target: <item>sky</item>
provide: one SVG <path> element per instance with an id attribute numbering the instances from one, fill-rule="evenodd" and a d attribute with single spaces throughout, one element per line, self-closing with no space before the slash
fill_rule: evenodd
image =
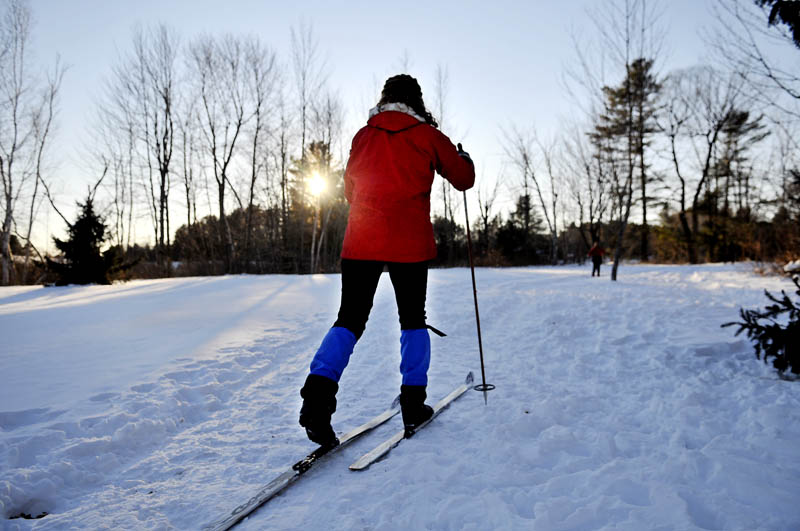
<path id="1" fill-rule="evenodd" d="M 574 38 L 583 41 L 595 32 L 589 12 L 602 4 L 599 0 L 462 2 L 447 1 L 406 3 L 232 0 L 224 3 L 205 0 L 111 2 L 104 0 L 32 0 L 34 15 L 33 44 L 39 66 L 52 65 L 57 54 L 69 68 L 62 84 L 58 127 L 51 159 L 54 189 L 59 191 L 59 204 L 67 213 L 96 178 L 86 160 L 90 145 L 90 131 L 103 85 L 120 54 L 128 50 L 134 26 L 163 23 L 175 29 L 185 43 L 204 33 L 256 34 L 286 62 L 290 56 L 290 28 L 304 21 L 312 26 L 329 72 L 329 87 L 340 95 L 345 108 L 344 146 L 366 119 L 368 110 L 377 100 L 384 78 L 400 72 L 406 57 L 410 73 L 419 79 L 429 103 L 437 64 L 446 68 L 449 76 L 445 133 L 471 153 L 476 163 L 479 187 L 488 188 L 498 179 L 507 205 L 517 178 L 502 152 L 502 127 L 535 128 L 542 137 L 550 139 L 564 122 L 575 119 L 576 109 L 565 88 L 564 71 L 576 64 Z M 668 34 L 662 72 L 701 63 L 708 52 L 700 32 L 714 23 L 709 1 L 675 0 L 663 3 L 662 25 Z M 50 213 L 38 231 L 40 235 L 62 231 L 62 221 Z M 141 237 L 150 236 L 146 228 Z"/>

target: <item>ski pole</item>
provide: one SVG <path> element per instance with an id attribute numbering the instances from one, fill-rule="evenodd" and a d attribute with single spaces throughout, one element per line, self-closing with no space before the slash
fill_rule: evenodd
<path id="1" fill-rule="evenodd" d="M 468 249 L 473 291 L 477 330 L 481 367 L 482 383 L 474 386 L 475 390 L 483 392 L 485 404 L 488 404 L 487 392 L 496 388 L 494 385 L 486 383 L 481 334 L 480 321 L 477 294 L 474 265 L 471 236 L 469 219 L 467 207 L 467 200 L 466 191 L 463 192 L 466 221 L 466 226 Z"/>

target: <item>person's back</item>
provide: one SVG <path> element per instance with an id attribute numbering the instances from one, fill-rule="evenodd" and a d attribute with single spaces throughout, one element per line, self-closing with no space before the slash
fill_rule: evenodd
<path id="1" fill-rule="evenodd" d="M 588 252 L 587 255 L 591 257 L 593 263 L 592 276 L 595 276 L 595 272 L 599 278 L 600 274 L 600 267 L 602 263 L 605 251 L 599 244 L 596 240 Z"/>
<path id="2" fill-rule="evenodd" d="M 435 170 L 453 184 L 459 190 L 465 190 L 474 184 L 474 169 L 470 161 L 460 156 L 445 135 L 429 124 L 405 104 L 391 103 L 374 108 L 367 124 L 354 137 L 345 176 L 345 194 L 351 208 L 341 256 L 347 259 L 378 259 L 396 262 L 415 262 L 435 258 L 436 250 L 430 218 L 430 196 Z"/>

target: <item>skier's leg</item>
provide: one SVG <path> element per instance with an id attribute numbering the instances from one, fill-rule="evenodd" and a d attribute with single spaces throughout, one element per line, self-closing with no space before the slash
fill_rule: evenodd
<path id="1" fill-rule="evenodd" d="M 372 304 L 374 295 L 383 267 L 383 263 L 342 259 L 342 293 L 339 314 L 334 326 L 327 332 L 311 363 L 309 375 L 300 393 L 304 400 L 300 415 L 300 424 L 305 427 L 309 439 L 323 446 L 335 444 L 336 438 L 330 423 L 331 415 L 336 411 L 336 401 L 335 396 L 338 390 L 338 382 L 344 369 L 348 363 L 354 347 L 364 330 Z"/>
<path id="2" fill-rule="evenodd" d="M 400 370 L 402 375 L 401 404 L 403 419 L 407 429 L 411 430 L 432 416 L 432 408 L 424 404 L 426 396 L 427 374 L 430 363 L 430 341 L 425 320 L 425 308 L 428 262 L 404 264 L 396 263 L 389 264 L 389 271 L 395 292 L 401 328 L 401 361 Z"/>
<path id="3" fill-rule="evenodd" d="M 428 263 L 423 261 L 418 263 L 389 263 L 389 270 L 390 276 L 394 289 L 398 308 L 398 312 L 401 328 L 401 355 L 402 359 L 400 369 L 403 376 L 403 384 L 410 385 L 427 385 L 427 372 L 430 361 L 430 342 L 426 325 L 425 303 L 426 297 Z"/>
<path id="4" fill-rule="evenodd" d="M 364 331 L 373 302 L 374 295 L 383 267 L 382 262 L 341 259 L 342 283 L 340 308 L 336 321 L 323 340 L 312 361 L 310 373 L 325 377 L 338 382 L 344 369 L 347 365 L 354 346 Z"/>

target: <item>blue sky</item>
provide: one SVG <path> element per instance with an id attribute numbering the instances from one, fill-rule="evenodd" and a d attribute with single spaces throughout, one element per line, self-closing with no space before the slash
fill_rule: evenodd
<path id="1" fill-rule="evenodd" d="M 283 61 L 289 59 L 290 27 L 304 20 L 312 24 L 330 71 L 330 87 L 341 95 L 347 114 L 344 145 L 363 122 L 385 77 L 400 71 L 401 57 L 408 56 L 411 74 L 419 78 L 426 96 L 433 93 L 433 76 L 438 64 L 448 67 L 449 76 L 448 112 L 451 125 L 444 130 L 473 154 L 484 181 L 491 181 L 501 174 L 510 182 L 516 179 L 507 167 L 504 171 L 500 129 L 513 123 L 523 128 L 533 126 L 547 138 L 575 111 L 563 85 L 563 71 L 576 60 L 572 36 L 587 37 L 595 32 L 587 10 L 600 5 L 600 1 L 584 0 L 511 2 L 450 1 L 389 3 L 374 2 L 270 1 L 241 0 L 222 2 L 205 0 L 179 1 L 35 0 L 32 4 L 36 21 L 33 35 L 38 62 L 49 65 L 57 53 L 69 67 L 62 90 L 54 174 L 67 206 L 82 195 L 91 179 L 82 160 L 96 104 L 95 100 L 120 51 L 128 49 L 133 26 L 163 22 L 172 27 L 187 41 L 202 33 L 252 33 L 275 50 Z M 664 3 L 663 24 L 667 31 L 667 54 L 661 72 L 702 62 L 707 51 L 699 32 L 713 24 L 709 1 L 675 0 Z"/>

